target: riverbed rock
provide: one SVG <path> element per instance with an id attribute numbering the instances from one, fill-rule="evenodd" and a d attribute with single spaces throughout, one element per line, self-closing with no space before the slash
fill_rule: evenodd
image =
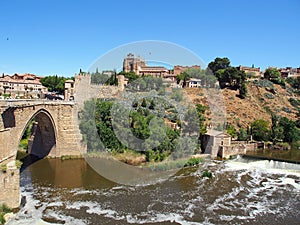
<path id="1" fill-rule="evenodd" d="M 12 219 L 15 218 L 15 214 L 11 212 L 10 213 L 6 213 L 4 216 L 5 221 L 7 222 Z"/>

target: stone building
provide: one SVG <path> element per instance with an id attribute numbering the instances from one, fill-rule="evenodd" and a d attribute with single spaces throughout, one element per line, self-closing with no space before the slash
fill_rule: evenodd
<path id="1" fill-rule="evenodd" d="M 300 68 L 297 68 L 287 67 L 285 68 L 280 68 L 278 69 L 281 74 L 281 77 L 284 78 L 291 77 L 295 77 L 300 76 Z"/>
<path id="2" fill-rule="evenodd" d="M 176 76 L 182 73 L 188 69 L 192 68 L 199 69 L 200 71 L 201 67 L 199 65 L 187 66 L 175 65 L 174 68 L 174 72 L 173 72 L 175 76 Z"/>
<path id="3" fill-rule="evenodd" d="M 261 74 L 260 67 L 256 68 L 254 66 L 250 67 L 242 66 L 241 65 L 237 68 L 241 71 L 244 71 L 247 75 L 251 77 L 251 76 L 256 77 L 261 76 Z"/>
<path id="4" fill-rule="evenodd" d="M 146 66 L 146 64 L 145 60 L 140 57 L 135 57 L 134 54 L 130 53 L 124 58 L 123 65 L 123 71 L 126 72 L 136 72 L 134 73 L 138 74 L 139 67 L 144 66 Z"/>
<path id="5" fill-rule="evenodd" d="M 150 75 L 154 77 L 160 77 L 164 79 L 167 83 L 171 83 L 171 87 L 176 87 L 176 77 L 188 69 L 193 68 L 197 69 L 201 69 L 201 67 L 197 65 L 189 66 L 187 66 L 175 65 L 173 70 L 165 68 L 167 67 L 161 66 L 151 66 L 147 65 L 145 59 L 141 58 L 140 56 L 136 57 L 131 53 L 130 53 L 124 58 L 123 65 L 123 71 L 126 72 L 133 72 L 141 76 L 146 75 Z"/>
<path id="6" fill-rule="evenodd" d="M 227 134 L 222 131 L 212 130 L 213 129 L 208 129 L 206 133 L 202 136 L 201 143 L 201 147 L 205 154 L 209 154 L 213 157 L 217 157 L 218 156 L 220 151 L 223 146 L 231 146 L 231 136 Z"/>
<path id="7" fill-rule="evenodd" d="M 123 65 L 123 71 L 126 72 L 133 72 L 141 76 L 146 75 L 150 75 L 155 77 L 159 77 L 163 78 L 166 75 L 172 73 L 168 69 L 162 66 L 148 66 L 146 63 L 145 59 L 141 58 L 140 56 L 136 57 L 131 53 L 130 53 L 124 58 Z"/>
<path id="8" fill-rule="evenodd" d="M 4 75 L 0 79 L 0 95 L 4 94 L 8 94 L 13 98 L 37 98 L 41 97 L 44 93 L 48 91 L 47 88 L 42 85 L 40 81 L 41 77 L 31 74 L 23 74 L 21 75 L 17 74 L 12 75 L 14 76 Z"/>
<path id="9" fill-rule="evenodd" d="M 206 154 L 210 154 L 212 158 L 213 157 L 230 158 L 230 156 L 245 154 L 248 152 L 255 151 L 258 147 L 258 143 L 250 141 L 251 142 L 245 141 L 232 141 L 231 136 L 221 131 L 214 130 L 210 129 L 208 129 L 206 134 L 202 136 L 201 141 L 201 147 L 202 151 Z"/>
<path id="10" fill-rule="evenodd" d="M 74 100 L 74 81 L 72 80 L 66 80 L 64 86 L 64 100 L 68 101 L 69 100 Z"/>

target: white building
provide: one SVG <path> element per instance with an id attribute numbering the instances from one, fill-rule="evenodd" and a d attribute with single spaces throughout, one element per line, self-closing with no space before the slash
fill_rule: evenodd
<path id="1" fill-rule="evenodd" d="M 0 77 L 0 95 L 7 94 L 11 96 L 13 98 L 36 98 L 40 97 L 43 93 L 47 92 L 47 88 L 43 86 L 40 82 L 40 77 L 36 76 L 32 74 L 26 74 L 20 75 L 16 74 L 12 76 L 6 75 L 2 77 Z"/>

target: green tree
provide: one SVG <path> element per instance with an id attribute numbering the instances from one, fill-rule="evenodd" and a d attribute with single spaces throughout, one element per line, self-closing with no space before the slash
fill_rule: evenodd
<path id="1" fill-rule="evenodd" d="M 128 79 L 128 83 L 130 83 L 139 78 L 141 77 L 136 74 L 137 73 L 131 72 L 125 72 L 123 71 L 118 74 L 120 75 L 124 75 L 124 77 Z"/>
<path id="2" fill-rule="evenodd" d="M 300 89 L 300 78 L 299 76 L 297 77 L 293 78 L 295 77 L 288 77 L 286 80 L 293 88 Z"/>
<path id="3" fill-rule="evenodd" d="M 246 80 L 246 75 L 244 71 L 241 71 L 239 70 L 235 67 L 230 67 L 230 66 L 224 69 L 219 69 L 215 74 L 220 84 L 220 87 L 223 88 L 227 86 L 237 89 L 241 89 L 242 93 L 244 92 L 245 94 L 246 90 L 246 86 L 244 86 L 244 84 Z"/>
<path id="4" fill-rule="evenodd" d="M 106 82 L 107 85 L 118 85 L 117 73 L 114 71 L 114 72 L 109 78 Z"/>
<path id="5" fill-rule="evenodd" d="M 270 126 L 268 121 L 262 119 L 258 119 L 253 122 L 252 121 L 251 127 L 253 138 L 254 140 L 261 141 L 268 141 L 270 137 Z"/>
<path id="6" fill-rule="evenodd" d="M 270 137 L 272 141 L 274 144 L 279 141 L 283 140 L 284 136 L 283 131 L 283 127 L 279 125 L 279 118 L 280 120 L 279 116 L 278 116 L 274 114 L 272 114 L 272 119 L 271 130 Z"/>
<path id="7" fill-rule="evenodd" d="M 270 80 L 280 78 L 281 75 L 277 68 L 270 68 L 266 69 L 266 70 L 264 74 L 264 78 Z"/>
<path id="8" fill-rule="evenodd" d="M 178 84 L 181 82 L 179 81 L 183 81 L 183 87 L 187 86 L 186 85 L 187 80 L 191 79 L 190 78 L 190 75 L 186 72 L 182 72 L 184 73 L 179 74 L 176 78 Z"/>
<path id="9" fill-rule="evenodd" d="M 247 87 L 244 81 L 240 86 L 239 91 L 239 96 L 243 99 L 246 97 L 247 93 Z"/>
<path id="10" fill-rule="evenodd" d="M 246 141 L 248 139 L 248 135 L 246 129 L 242 128 L 240 128 L 237 135 L 238 136 L 238 140 L 241 141 Z"/>
<path id="11" fill-rule="evenodd" d="M 208 107 L 201 104 L 196 104 L 196 109 L 198 116 L 199 120 L 199 124 L 200 128 L 199 131 L 200 135 L 204 135 L 207 131 L 205 123 L 205 112 L 207 111 Z"/>
<path id="12" fill-rule="evenodd" d="M 292 143 L 297 141 L 300 139 L 300 135 L 299 130 L 296 126 L 296 122 L 293 121 L 288 119 L 287 117 L 282 117 L 279 122 L 279 126 L 281 126 L 283 130 L 283 141 L 286 142 Z"/>
<path id="13" fill-rule="evenodd" d="M 109 80 L 109 76 L 105 74 L 101 73 L 98 72 L 98 68 L 96 72 L 91 74 L 91 83 L 96 84 L 104 84 Z"/>
<path id="14" fill-rule="evenodd" d="M 213 61 L 208 64 L 208 68 L 213 72 L 214 75 L 218 70 L 222 69 L 225 69 L 230 66 L 230 61 L 227 57 L 221 58 L 218 57 Z"/>
<path id="15" fill-rule="evenodd" d="M 296 125 L 299 129 L 300 127 L 300 109 L 298 109 L 298 111 L 296 115 L 297 116 Z"/>
<path id="16" fill-rule="evenodd" d="M 236 131 L 233 125 L 229 124 L 227 127 L 227 133 L 233 138 L 235 138 L 237 136 Z"/>
<path id="17" fill-rule="evenodd" d="M 41 82 L 43 86 L 47 87 L 50 92 L 58 92 L 59 94 L 63 94 L 64 92 L 64 84 L 67 79 L 74 79 L 72 78 L 61 77 L 63 76 L 58 77 L 57 75 L 56 75 L 52 76 L 47 76 L 42 78 L 41 81 Z"/>

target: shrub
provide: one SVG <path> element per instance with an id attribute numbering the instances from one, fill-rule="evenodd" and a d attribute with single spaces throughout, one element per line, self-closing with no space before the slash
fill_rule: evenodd
<path id="1" fill-rule="evenodd" d="M 0 210 L 0 224 L 5 224 L 6 220 L 5 222 L 4 215 L 11 212 L 13 211 L 9 208 L 9 206 L 8 208 L 6 204 L 2 204 Z"/>
<path id="2" fill-rule="evenodd" d="M 246 130 L 244 128 L 240 128 L 238 134 L 238 140 L 240 141 L 244 141 L 248 139 L 248 135 Z"/>
<path id="3" fill-rule="evenodd" d="M 5 203 L 1 205 L 1 212 L 8 213 L 12 212 L 12 211 Z"/>
<path id="4" fill-rule="evenodd" d="M 254 84 L 257 86 L 262 87 L 266 87 L 273 88 L 274 86 L 274 85 L 271 81 L 264 79 L 262 80 L 254 81 Z"/>
<path id="5" fill-rule="evenodd" d="M 289 98 L 289 101 L 291 105 L 297 109 L 299 108 L 300 104 L 300 100 L 295 99 L 293 98 Z"/>
<path id="6" fill-rule="evenodd" d="M 184 165 L 184 167 L 188 167 L 193 166 L 200 164 L 201 160 L 200 158 L 197 158 L 193 157 L 195 158 L 190 158 Z"/>
<path id="7" fill-rule="evenodd" d="M 269 93 L 265 93 L 264 96 L 269 99 L 274 99 L 275 98 L 274 95 L 273 95 Z"/>
<path id="8" fill-rule="evenodd" d="M 4 212 L 0 212 L 0 224 L 5 224 L 6 221 L 5 221 L 4 217 L 5 213 Z"/>
<path id="9" fill-rule="evenodd" d="M 204 170 L 202 173 L 202 178 L 207 177 L 208 178 L 212 178 L 213 176 L 212 172 L 207 170 Z"/>
<path id="10" fill-rule="evenodd" d="M 228 125 L 227 129 L 227 133 L 233 138 L 235 138 L 237 136 L 236 131 L 233 125 L 229 124 L 231 125 Z"/>
<path id="11" fill-rule="evenodd" d="M 16 164 L 15 162 L 17 168 L 20 169 L 23 163 L 24 162 L 19 161 L 21 160 L 16 160 Z"/>
<path id="12" fill-rule="evenodd" d="M 161 154 L 161 152 L 152 150 L 149 150 L 145 152 L 146 160 L 148 162 L 159 162 L 163 161 L 167 156 L 167 153 L 166 152 L 162 152 Z"/>
<path id="13" fill-rule="evenodd" d="M 28 149 L 28 139 L 23 139 L 20 141 L 19 148 L 26 150 Z"/>
<path id="14" fill-rule="evenodd" d="M 261 141 L 268 141 L 270 136 L 270 126 L 268 121 L 261 119 L 257 119 L 251 123 L 251 127 L 253 138 L 254 140 Z"/>
<path id="15" fill-rule="evenodd" d="M 177 88 L 173 88 L 172 91 L 171 98 L 178 102 L 182 101 L 183 99 L 183 94 L 181 90 Z"/>
<path id="16" fill-rule="evenodd" d="M 281 85 L 284 89 L 286 87 L 285 84 L 285 80 L 282 78 L 275 78 L 271 80 L 273 83 Z"/>
<path id="17" fill-rule="evenodd" d="M 289 108 L 285 107 L 282 107 L 282 110 L 287 113 L 292 113 L 292 112 Z"/>
<path id="18" fill-rule="evenodd" d="M 2 172 L 5 173 L 7 172 L 7 165 L 6 164 L 2 164 L 1 167 Z"/>

